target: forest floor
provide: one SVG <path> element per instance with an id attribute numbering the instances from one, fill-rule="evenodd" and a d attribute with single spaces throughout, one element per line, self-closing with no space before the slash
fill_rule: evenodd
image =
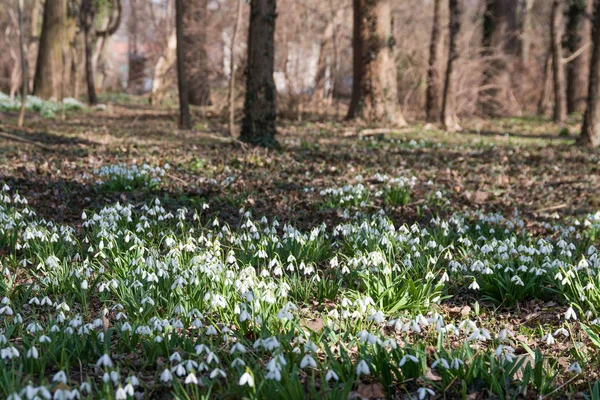
<path id="1" fill-rule="evenodd" d="M 397 355 L 418 354 L 421 341 L 424 364 L 422 373 L 407 370 L 394 359 L 394 378 L 384 375 L 376 350 L 363 348 L 360 340 L 348 348 L 349 354 L 336 356 L 340 365 L 324 361 L 334 357 L 317 344 L 313 354 L 304 347 L 300 370 L 313 363 L 305 358 L 312 354 L 324 371 L 329 368 L 350 381 L 345 397 L 436 397 L 433 392 L 481 399 L 493 395 L 530 397 L 534 394 L 567 397 L 594 396 L 594 388 L 587 383 L 598 380 L 599 329 L 595 331 L 596 304 L 600 307 L 600 293 L 581 299 L 581 287 L 562 280 L 562 275 L 580 278 L 580 259 L 597 266 L 599 257 L 589 246 L 600 246 L 600 205 L 600 152 L 576 147 L 577 121 L 561 129 L 546 119 L 526 118 L 462 121 L 464 131 L 450 134 L 422 124 L 377 133 L 347 122 L 326 120 L 280 121 L 278 127 L 281 150 L 252 149 L 223 134 L 227 126 L 220 116 L 194 109 L 196 123 L 192 131 L 177 130 L 177 112 L 167 108 L 152 108 L 139 104 L 108 104 L 107 109 L 69 113 L 66 119 L 48 119 L 28 112 L 24 129 L 17 129 L 15 113 L 0 113 L 0 131 L 26 140 L 0 139 L 0 181 L 25 198 L 38 217 L 73 228 L 77 234 L 88 229 L 81 213 L 101 215 L 100 209 L 112 204 L 133 204 L 137 209 L 157 198 L 166 211 L 207 209 L 200 218 L 208 228 L 215 220 L 244 231 L 249 210 L 254 220 L 266 219 L 293 226 L 301 232 L 330 232 L 317 256 L 315 248 L 288 251 L 314 261 L 322 279 L 332 279 L 333 287 L 327 285 L 310 300 L 297 293 L 290 298 L 301 310 L 299 318 L 317 337 L 336 303 L 358 290 L 371 295 L 389 327 L 404 318 L 398 332 L 412 332 L 416 337 L 395 335 L 406 351 Z M 350 236 L 338 241 L 332 231 L 360 229 L 382 210 L 395 228 L 385 232 L 380 221 L 375 229 L 376 236 L 397 235 L 396 229 L 404 225 L 434 232 L 433 244 L 410 240 L 416 269 L 422 252 L 427 278 L 416 273 L 411 276 L 418 285 L 449 272 L 451 278 L 446 288 L 418 294 L 427 297 L 400 305 L 384 290 L 375 290 L 356 263 L 383 249 L 384 241 L 372 247 Z M 494 338 L 466 349 L 459 342 L 449 342 L 449 350 L 409 321 L 435 326 L 438 313 L 470 339 L 483 341 L 490 332 Z M 0 261 L 25 283 L 36 279 L 18 267 L 28 256 L 19 252 L 19 242 L 4 231 L 6 250 L 0 249 Z M 295 391 L 258 384 L 266 356 L 256 356 L 257 364 L 245 359 L 257 384 L 254 397 L 302 397 Z M 168 349 L 158 365 L 144 364 L 139 392 L 148 398 L 167 393 L 155 383 L 169 353 Z M 302 395 L 336 397 L 324 388 L 331 379 L 293 370 L 298 376 Z M 106 396 L 119 396 L 104 387 L 93 369 L 61 361 L 61 370 L 72 369 L 67 381 L 91 379 Z M 445 357 L 484 366 L 449 374 L 429 366 Z M 139 181 L 119 176 L 118 164 L 157 167 Z M 112 348 L 108 354 L 124 371 L 137 372 L 119 352 L 141 352 L 135 345 L 127 350 Z M 333 270 L 338 261 L 356 266 L 358 275 L 348 281 Z M 237 380 L 214 388 L 216 393 L 253 397 L 239 389 Z M 250 330 L 237 340 L 256 338 L 259 330 L 238 326 L 222 315 L 234 332 Z M 473 266 L 479 258 L 494 269 L 491 280 Z M 511 256 L 488 255 L 484 241 L 495 251 L 505 245 L 513 249 Z M 359 319 L 365 331 L 390 332 L 375 329 L 372 314 Z M 7 384 L 5 371 L 0 394 L 18 393 L 19 384 Z M 26 303 L 11 299 L 17 310 L 34 322 Z M 386 262 L 408 264 L 398 247 Z M 180 396 L 199 397 L 183 384 L 172 389 Z M 581 275 L 580 286 L 599 283 L 594 273 Z M 59 368 L 49 361 L 47 381 L 40 380 L 35 384 L 46 385 Z M 115 302 L 101 297 L 89 303 L 91 308 Z M 545 280 L 539 281 L 531 266 L 544 269 Z M 496 354 L 503 372 L 495 372 L 491 357 Z M 340 359 L 357 364 L 357 371 L 345 369 Z M 74 311 L 82 308 L 78 297 L 68 304 Z M 582 325 L 569 322 L 573 308 Z M 13 282 L 4 289 L 19 298 Z M 544 252 L 546 242 L 551 243 L 553 259 Z M 359 371 L 361 356 L 371 372 Z M 443 268 L 430 270 L 429 261 L 437 267 L 445 256 Z M 529 265 L 521 275 L 513 273 L 523 264 Z M 130 321 L 143 318 L 130 309 Z M 479 328 L 471 328 L 463 321 L 472 319 Z M 264 237 L 249 248 L 262 248 Z M 453 256 L 460 266 L 445 265 Z M 508 366 L 515 357 L 519 363 L 514 370 Z M 526 284 L 520 286 L 513 276 L 521 276 Z M 0 334 L 15 325 L 0 325 Z M 531 371 L 527 372 L 525 359 L 531 359 Z M 510 268 L 512 273 L 502 275 L 501 268 Z M 506 340 L 503 329 L 515 334 Z M 422 312 L 430 322 L 418 320 Z M 87 361 L 94 365 L 99 353 Z M 45 293 L 62 293 L 55 287 Z M 234 368 L 223 368 L 235 377 Z M 145 237 L 150 249 L 154 239 Z M 471 284 L 478 280 L 479 293 Z M 507 389 L 507 379 L 516 389 Z M 466 237 L 470 241 L 460 253 Z M 114 390 L 121 387 L 113 378 Z"/>

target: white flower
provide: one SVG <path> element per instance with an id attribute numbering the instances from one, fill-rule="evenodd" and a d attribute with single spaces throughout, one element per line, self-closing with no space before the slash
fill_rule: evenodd
<path id="1" fill-rule="evenodd" d="M 66 384 L 67 380 L 67 377 L 64 371 L 61 370 L 55 374 L 52 380 L 54 382 L 60 382 L 64 384 Z"/>
<path id="2" fill-rule="evenodd" d="M 97 367 L 105 367 L 112 368 L 113 364 L 108 354 L 104 354 L 104 355 L 100 357 L 96 364 Z"/>
<path id="3" fill-rule="evenodd" d="M 424 388 L 422 387 L 417 390 L 419 400 L 423 400 L 428 394 L 431 396 L 432 396 L 436 393 L 434 391 L 428 388 Z"/>
<path id="4" fill-rule="evenodd" d="M 247 385 L 251 387 L 254 387 L 254 379 L 252 375 L 248 372 L 245 372 L 240 378 L 238 383 L 240 386 Z"/>
<path id="5" fill-rule="evenodd" d="M 569 368 L 568 370 L 569 372 L 573 372 L 577 374 L 581 374 L 582 373 L 582 369 L 578 362 L 574 362 Z"/>
<path id="6" fill-rule="evenodd" d="M 370 374 L 370 370 L 368 364 L 363 360 L 361 360 L 358 364 L 356 368 L 356 374 L 359 376 L 363 374 L 368 375 Z"/>
<path id="7" fill-rule="evenodd" d="M 115 398 L 118 400 L 126 400 L 127 398 L 127 394 L 125 390 L 121 387 L 119 387 L 116 392 L 115 394 Z"/>
<path id="8" fill-rule="evenodd" d="M 332 370 L 328 370 L 325 377 L 326 381 L 330 381 L 332 379 L 336 381 L 340 380 L 339 379 L 338 375 Z"/>
<path id="9" fill-rule="evenodd" d="M 400 368 L 401 367 L 404 366 L 407 361 L 409 360 L 416 363 L 420 360 L 418 358 L 412 355 L 406 354 L 401 360 L 399 363 Z"/>
<path id="10" fill-rule="evenodd" d="M 575 312 L 572 307 L 569 307 L 566 312 L 565 315 L 565 319 L 567 320 L 574 319 L 572 320 L 577 320 L 577 316 Z"/>
<path id="11" fill-rule="evenodd" d="M 173 376 L 170 370 L 169 369 L 165 369 L 161 374 L 160 376 L 160 380 L 163 382 L 168 382 L 172 381 L 173 377 Z"/>
<path id="12" fill-rule="evenodd" d="M 303 369 L 307 367 L 308 366 L 312 368 L 316 368 L 317 366 L 316 362 L 313 357 L 309 355 L 305 355 L 302 359 L 300 364 L 300 368 Z"/>
<path id="13" fill-rule="evenodd" d="M 468 288 L 474 290 L 479 290 L 480 288 L 480 287 L 475 279 L 474 279 L 472 283 L 470 284 Z M 421 389 L 423 389 L 422 387 Z M 427 390 L 429 390 L 428 388 Z"/>
<path id="14" fill-rule="evenodd" d="M 33 346 L 27 351 L 26 356 L 27 358 L 31 358 L 38 359 L 39 355 L 37 348 Z"/>
<path id="15" fill-rule="evenodd" d="M 196 376 L 194 373 L 190 373 L 186 378 L 184 382 L 186 384 L 193 384 L 197 385 L 198 383 L 198 381 Z"/>

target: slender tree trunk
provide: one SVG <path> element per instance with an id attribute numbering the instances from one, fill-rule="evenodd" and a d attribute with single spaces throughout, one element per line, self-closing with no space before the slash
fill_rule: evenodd
<path id="1" fill-rule="evenodd" d="M 347 119 L 359 118 L 369 122 L 386 122 L 392 125 L 401 126 L 406 124 L 398 103 L 397 76 L 394 53 L 394 43 L 391 16 L 391 0 L 353 0 L 354 17 L 353 52 L 353 61 L 354 77 L 351 101 L 348 113 Z"/>
<path id="2" fill-rule="evenodd" d="M 274 38 L 276 14 L 276 0 L 250 0 L 250 19 L 248 39 L 248 48 L 246 82 L 246 90 L 244 106 L 244 117 L 242 123 L 241 140 L 252 144 L 270 147 L 277 147 L 275 122 L 276 118 L 276 109 L 275 104 L 276 90 L 273 77 L 274 65 Z"/>
<path id="3" fill-rule="evenodd" d="M 529 65 L 531 43 L 532 41 L 532 30 L 531 17 L 534 0 L 520 0 L 519 11 L 519 28 L 520 32 L 519 51 L 520 60 L 523 67 L 527 68 Z"/>
<path id="4" fill-rule="evenodd" d="M 178 80 L 179 102 L 180 113 L 179 124 L 180 128 L 187 129 L 191 129 L 192 126 L 191 121 L 189 108 L 187 87 L 184 54 L 183 31 L 183 14 L 184 10 L 183 3 L 184 0 L 176 0 L 176 29 L 177 43 L 176 47 L 177 51 L 177 72 Z"/>
<path id="5" fill-rule="evenodd" d="M 589 84 L 587 102 L 587 107 L 585 112 L 583 125 L 581 134 L 578 141 L 580 145 L 594 147 L 600 146 L 600 5 L 596 1 L 593 20 L 593 30 L 592 39 L 593 45 L 589 79 Z"/>
<path id="6" fill-rule="evenodd" d="M 573 55 L 577 52 L 591 40 L 591 21 L 589 17 L 593 12 L 593 0 L 569 0 L 569 5 L 566 12 L 567 18 L 565 37 L 564 41 L 569 54 Z M 590 57 L 590 49 L 587 48 L 567 64 L 567 113 L 584 112 L 587 95 Z"/>
<path id="7" fill-rule="evenodd" d="M 564 6 L 564 0 L 554 0 L 552 8 L 551 34 L 553 77 L 553 85 L 555 102 L 554 106 L 553 119 L 555 123 L 563 123 L 566 119 L 567 115 L 566 100 L 566 96 L 563 59 L 562 42 L 561 43 L 563 29 L 562 29 Z"/>
<path id="8" fill-rule="evenodd" d="M 542 90 L 539 101 L 537 107 L 537 115 L 544 116 L 548 111 L 549 98 L 550 88 L 550 79 L 552 75 L 552 56 L 551 45 L 546 54 L 544 64 L 543 76 L 542 81 Z"/>
<path id="9" fill-rule="evenodd" d="M 461 130 L 456 113 L 455 99 L 456 85 L 456 81 L 454 64 L 459 57 L 458 44 L 457 46 L 458 35 L 460 31 L 462 14 L 462 7 L 461 0 L 449 0 L 450 27 L 449 28 L 450 38 L 448 59 L 447 63 L 445 83 L 443 96 L 442 117 L 442 122 L 445 129 L 449 131 Z"/>
<path id="10" fill-rule="evenodd" d="M 42 8 L 39 0 L 34 0 L 31 9 L 31 13 L 30 32 L 28 44 L 28 68 L 29 92 L 33 94 L 33 89 L 39 45 L 40 25 L 40 17 Z"/>
<path id="11" fill-rule="evenodd" d="M 484 62 L 483 81 L 482 85 L 486 89 L 479 92 L 479 106 L 482 113 L 487 116 L 500 116 L 517 114 L 521 111 L 512 94 L 512 81 L 511 77 L 518 34 L 516 15 L 518 0 L 486 0 L 486 7 L 483 25 L 483 37 L 482 42 Z"/>
<path id="12" fill-rule="evenodd" d="M 23 127 L 24 118 L 26 107 L 26 103 L 28 83 L 28 78 L 27 59 L 25 47 L 26 47 L 24 32 L 23 10 L 24 8 L 23 4 L 23 0 L 17 0 L 18 8 L 19 30 L 20 45 L 21 67 L 22 82 L 21 89 L 21 106 L 20 111 L 18 117 L 18 127 Z"/>
<path id="13" fill-rule="evenodd" d="M 189 102 L 193 105 L 204 106 L 210 105 L 210 90 L 208 82 L 208 58 L 205 46 L 206 46 L 207 10 L 207 0 L 186 0 L 184 3 L 184 35 L 183 39 L 187 78 Z"/>
<path id="14" fill-rule="evenodd" d="M 57 99 L 61 99 L 61 82 L 63 74 L 63 49 L 64 31 L 66 20 L 66 0 L 45 0 L 44 9 L 43 21 L 34 81 L 34 94 L 39 97 L 46 99 L 53 97 Z"/>
<path id="15" fill-rule="evenodd" d="M 429 53 L 429 59 L 427 75 L 426 107 L 426 117 L 428 122 L 436 122 L 440 116 L 440 67 L 437 61 L 441 59 L 441 53 L 443 49 L 443 36 L 441 33 L 441 12 L 442 0 L 434 0 L 434 14 Z"/>
<path id="16" fill-rule="evenodd" d="M 233 30 L 230 45 L 230 72 L 228 96 L 228 130 L 230 136 L 234 136 L 235 132 L 235 80 L 237 68 L 236 62 L 235 51 L 237 40 L 238 28 L 241 22 L 243 12 L 242 5 L 242 0 L 236 0 L 236 18 L 233 26 Z"/>

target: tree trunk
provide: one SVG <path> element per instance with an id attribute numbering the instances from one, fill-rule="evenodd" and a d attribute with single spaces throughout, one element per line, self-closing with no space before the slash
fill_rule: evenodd
<path id="1" fill-rule="evenodd" d="M 234 136 L 235 126 L 235 80 L 237 68 L 235 53 L 235 49 L 237 40 L 238 28 L 241 22 L 243 9 L 242 8 L 242 0 L 236 0 L 236 18 L 234 23 L 230 46 L 230 72 L 228 96 L 228 112 L 229 116 L 228 121 L 228 130 L 230 136 Z"/>
<path id="2" fill-rule="evenodd" d="M 175 32 L 168 38 L 168 42 L 154 69 L 154 73 L 150 103 L 154 105 L 159 104 L 162 98 L 166 86 L 164 83 L 167 73 L 176 62 L 177 60 L 177 42 L 176 33 Z M 187 76 L 186 81 L 187 83 Z"/>
<path id="3" fill-rule="evenodd" d="M 458 44 L 457 46 L 458 35 L 460 31 L 462 14 L 462 7 L 461 0 L 449 0 L 449 6 L 450 22 L 449 31 L 450 35 L 449 50 L 446 72 L 444 91 L 443 95 L 442 116 L 442 122 L 445 129 L 449 131 L 461 130 L 456 114 L 455 99 L 456 85 L 456 81 L 454 64 L 459 57 Z"/>
<path id="4" fill-rule="evenodd" d="M 443 42 L 443 36 L 441 33 L 441 10 L 442 0 L 434 0 L 434 14 L 429 53 L 429 59 L 427 75 L 426 107 L 426 117 L 428 122 L 437 122 L 440 115 L 440 68 L 438 60 L 442 58 Z"/>
<path id="5" fill-rule="evenodd" d="M 543 76 L 542 81 L 542 90 L 539 101 L 537 107 L 537 115 L 544 116 L 548 111 L 549 105 L 550 82 L 552 74 L 552 51 L 550 46 L 546 53 L 544 64 Z"/>
<path id="6" fill-rule="evenodd" d="M 95 11 L 94 0 L 82 0 L 81 7 L 81 23 L 84 39 L 84 45 L 86 81 L 89 105 L 96 105 L 98 102 L 95 86 L 94 71 L 92 60 L 93 37 L 94 35 L 93 30 L 95 15 Z"/>
<path id="7" fill-rule="evenodd" d="M 44 6 L 44 11 L 41 36 L 40 41 L 34 81 L 34 94 L 44 99 L 48 99 L 53 97 L 57 99 L 61 99 L 61 84 L 63 64 L 63 48 L 62 43 L 64 39 L 64 32 L 66 20 L 66 0 L 46 0 Z"/>
<path id="8" fill-rule="evenodd" d="M 565 43 L 570 55 L 574 54 L 584 46 L 586 46 L 591 38 L 591 21 L 589 16 L 593 11 L 593 0 L 570 0 L 566 15 L 567 19 L 565 37 Z M 567 64 L 567 113 L 582 112 L 585 110 L 585 106 L 587 94 L 590 57 L 590 49 L 587 48 Z"/>
<path id="9" fill-rule="evenodd" d="M 520 0 L 519 9 L 519 28 L 520 32 L 519 51 L 520 60 L 523 67 L 527 68 L 529 64 L 531 43 L 532 41 L 532 30 L 531 17 L 534 0 Z"/>
<path id="10" fill-rule="evenodd" d="M 346 119 L 359 118 L 369 122 L 385 122 L 392 125 L 401 126 L 406 124 L 398 103 L 397 76 L 394 53 L 394 43 L 391 20 L 391 0 L 353 0 L 354 21 L 353 28 L 353 84 L 351 102 Z"/>
<path id="11" fill-rule="evenodd" d="M 192 128 L 189 108 L 187 87 L 184 54 L 183 32 L 184 8 L 183 4 L 184 0 L 176 0 L 176 30 L 177 70 L 180 113 L 179 124 L 180 128 L 185 129 L 190 129 Z"/>
<path id="12" fill-rule="evenodd" d="M 183 37 L 184 49 L 188 87 L 188 95 L 190 104 L 201 106 L 205 106 L 210 105 L 210 90 L 207 79 L 208 75 L 208 59 L 206 49 L 206 31 L 208 19 L 207 16 L 207 0 L 186 0 L 184 3 L 184 23 L 183 27 L 184 31 Z"/>
<path id="13" fill-rule="evenodd" d="M 593 45 L 590 69 L 587 103 L 581 134 L 578 141 L 580 145 L 594 147 L 600 146 L 600 5 L 596 1 L 593 20 L 593 30 L 592 39 Z"/>
<path id="14" fill-rule="evenodd" d="M 487 116 L 501 116 L 517 114 L 521 111 L 512 94 L 512 83 L 511 76 L 518 34 L 516 19 L 517 0 L 486 0 L 486 6 L 483 24 L 483 36 L 482 43 L 485 68 L 483 72 L 483 81 L 482 86 L 487 88 L 479 92 L 479 106 L 482 113 Z"/>
<path id="15" fill-rule="evenodd" d="M 246 80 L 246 90 L 244 106 L 244 117 L 242 123 L 241 140 L 252 144 L 270 147 L 276 147 L 277 143 L 275 138 L 276 130 L 275 126 L 276 114 L 275 102 L 276 90 L 273 77 L 274 63 L 274 38 L 276 14 L 276 0 L 250 0 L 250 19 L 248 39 L 248 46 Z"/>
<path id="16" fill-rule="evenodd" d="M 26 46 L 24 34 L 23 9 L 24 9 L 23 0 L 17 0 L 18 8 L 19 31 L 20 45 L 21 67 L 22 82 L 21 87 L 21 106 L 20 111 L 18 117 L 18 127 L 22 127 L 25 113 L 28 82 L 27 60 L 26 53 Z"/>
<path id="17" fill-rule="evenodd" d="M 564 74 L 562 43 L 561 42 L 563 30 L 562 28 L 564 5 L 564 0 L 554 0 L 552 8 L 551 35 L 552 55 L 553 77 L 553 85 L 555 102 L 554 106 L 553 119 L 555 123 L 563 123 L 566 119 L 567 115 L 565 83 Z"/>

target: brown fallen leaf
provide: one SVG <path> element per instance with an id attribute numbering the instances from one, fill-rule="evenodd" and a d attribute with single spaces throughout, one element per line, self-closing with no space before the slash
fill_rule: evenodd
<path id="1" fill-rule="evenodd" d="M 384 388 L 381 384 L 377 382 L 373 383 L 364 383 L 360 382 L 357 389 L 357 394 L 363 399 L 371 399 L 386 398 L 386 392 Z"/>

